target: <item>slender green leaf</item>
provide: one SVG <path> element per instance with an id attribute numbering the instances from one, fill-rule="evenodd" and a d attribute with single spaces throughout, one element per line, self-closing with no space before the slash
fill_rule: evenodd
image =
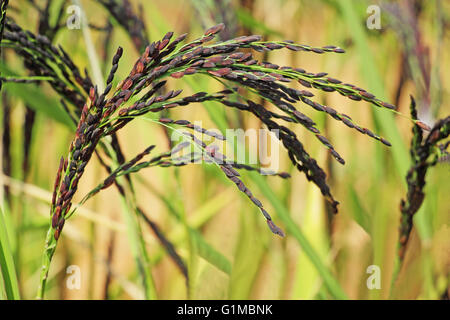
<path id="1" fill-rule="evenodd" d="M 0 267 L 3 279 L 6 295 L 9 300 L 19 300 L 20 296 L 18 282 L 16 274 L 14 261 L 12 252 L 10 248 L 8 237 L 8 232 L 6 226 L 4 214 L 3 210 L 1 210 L 0 215 Z"/>
<path id="2" fill-rule="evenodd" d="M 60 105 L 58 100 L 46 94 L 34 84 L 5 83 L 4 84 L 3 89 L 12 96 L 19 98 L 31 108 L 37 112 L 41 112 L 50 118 L 68 126 L 73 128 L 73 124 L 70 118 Z M 8 76 L 17 78 L 19 76 L 13 72 L 5 65 L 1 64 L 2 73 Z"/>

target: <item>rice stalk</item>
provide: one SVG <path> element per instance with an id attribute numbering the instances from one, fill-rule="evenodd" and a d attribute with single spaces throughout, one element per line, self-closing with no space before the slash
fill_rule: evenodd
<path id="1" fill-rule="evenodd" d="M 7 208 L 4 203 L 3 184 L 3 180 L 2 178 L 0 189 L 1 187 L 0 210 L 0 267 L 2 282 L 7 299 L 14 300 L 20 299 L 19 284 L 17 278 L 13 256 L 13 253 L 10 246 L 9 236 L 11 238 L 11 233 L 8 234 L 7 226 L 9 225 L 6 221 L 6 213 L 4 212 Z M 3 39 L 3 34 L 9 0 L 1 0 L 0 5 L 0 43 Z M 0 79 L 0 93 L 2 88 L 2 79 Z M 3 58 L 0 45 L 0 59 Z M 2 165 L 2 171 L 3 169 L 3 163 Z"/>
<path id="2" fill-rule="evenodd" d="M 55 194 L 51 215 L 51 226 L 48 236 L 40 291 L 42 295 L 49 265 L 66 219 L 70 217 L 72 199 L 85 168 L 103 138 L 116 133 L 134 119 L 148 113 L 183 107 L 205 101 L 215 101 L 240 111 L 248 111 L 258 118 L 270 129 L 280 131 L 279 139 L 286 149 L 294 166 L 319 188 L 336 213 L 338 203 L 333 197 L 326 181 L 326 174 L 308 153 L 294 133 L 276 121 L 282 121 L 299 124 L 314 133 L 316 137 L 341 164 L 345 162 L 331 144 L 320 132 L 313 121 L 294 107 L 295 102 L 301 102 L 342 122 L 347 126 L 367 135 L 389 146 L 387 140 L 353 123 L 350 117 L 337 112 L 332 108 L 321 105 L 310 99 L 313 95 L 310 91 L 287 88 L 283 83 L 298 82 L 305 87 L 327 92 L 336 92 L 352 100 L 364 100 L 378 107 L 395 111 L 395 107 L 363 89 L 328 76 L 325 72 L 311 73 L 299 68 L 281 67 L 271 63 L 257 61 L 251 52 L 243 53 L 240 49 L 249 49 L 253 51 L 270 51 L 284 49 L 322 54 L 326 52 L 343 53 L 343 49 L 333 46 L 313 47 L 285 41 L 262 41 L 260 36 L 246 36 L 210 43 L 223 28 L 223 23 L 208 29 L 203 36 L 185 45 L 180 45 L 187 35 L 182 35 L 172 40 L 173 33 L 169 32 L 161 40 L 151 43 L 134 65 L 127 77 L 113 90 L 112 83 L 123 50 L 119 47 L 114 58 L 104 91 L 93 86 L 88 75 L 82 80 L 77 69 L 68 71 L 67 65 L 73 65 L 62 47 L 58 49 L 44 45 L 45 40 L 22 32 L 20 28 L 11 24 L 7 38 L 13 46 L 19 43 L 26 49 L 15 49 L 28 59 L 37 57 L 34 67 L 55 78 L 61 85 L 53 85 L 64 95 L 69 96 L 71 100 L 83 96 L 82 91 L 89 89 L 89 97 L 81 111 L 75 137 L 70 146 L 69 154 L 60 167 L 61 180 L 55 183 Z M 195 74 L 206 76 L 238 86 L 256 94 L 276 107 L 280 113 L 269 111 L 262 105 L 250 100 L 233 101 L 226 97 L 236 93 L 236 89 L 229 89 L 213 94 L 202 92 L 180 98 L 181 90 L 173 90 L 157 95 L 158 89 L 166 87 L 168 78 L 177 79 Z M 259 200 L 255 198 L 242 181 L 232 165 L 219 164 L 225 175 L 237 185 L 238 189 L 247 195 L 263 214 L 272 232 L 281 235 L 285 234 L 273 222 Z M 206 150 L 205 145 L 190 133 L 189 138 Z M 214 150 L 209 150 L 208 156 L 214 159 L 217 155 Z M 183 119 L 173 124 L 188 125 Z M 48 59 L 54 62 L 52 66 L 43 59 Z M 413 120 L 416 124 L 424 126 L 419 120 Z M 59 75 L 60 71 L 65 75 L 63 80 Z"/>
<path id="3" fill-rule="evenodd" d="M 401 217 L 399 235 L 399 244 L 398 255 L 401 261 L 403 260 L 412 228 L 413 228 L 413 220 L 414 216 L 421 206 L 425 197 L 424 189 L 426 182 L 426 177 L 428 170 L 438 164 L 441 159 L 445 159 L 449 154 L 447 150 L 450 142 L 445 140 L 450 136 L 450 115 L 448 117 L 438 120 L 425 137 L 423 133 L 423 127 L 417 124 L 412 127 L 413 137 L 411 141 L 410 153 L 412 164 L 406 176 L 407 186 L 407 193 L 406 198 L 401 200 Z M 412 118 L 417 119 L 417 110 L 414 98 L 411 95 L 411 100 L 410 109 Z"/>

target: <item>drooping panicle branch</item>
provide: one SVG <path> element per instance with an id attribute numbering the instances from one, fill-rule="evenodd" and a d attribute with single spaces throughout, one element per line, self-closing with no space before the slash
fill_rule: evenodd
<path id="1" fill-rule="evenodd" d="M 412 164 L 407 174 L 406 179 L 408 188 L 406 199 L 402 199 L 401 204 L 401 218 L 399 234 L 399 250 L 398 252 L 400 260 L 403 260 L 413 225 L 413 217 L 420 208 L 425 197 L 424 189 L 426 182 L 426 175 L 429 169 L 437 164 L 440 158 L 448 154 L 447 149 L 450 143 L 450 141 L 444 141 L 450 136 L 450 116 L 439 120 L 432 128 L 424 139 L 423 126 L 419 124 L 415 124 L 412 129 L 413 135 L 411 142 L 410 152 Z M 417 110 L 415 101 L 412 96 L 410 108 L 413 119 L 417 119 Z"/>
<path id="2" fill-rule="evenodd" d="M 298 83 L 305 87 L 328 93 L 336 92 L 352 100 L 368 102 L 377 107 L 395 111 L 396 107 L 379 99 L 365 90 L 329 76 L 324 72 L 313 73 L 305 70 L 258 60 L 254 52 L 269 51 L 284 49 L 316 53 L 334 52 L 343 53 L 342 49 L 333 46 L 315 47 L 296 44 L 290 41 L 262 41 L 260 36 L 254 35 L 214 42 L 218 33 L 224 29 L 223 23 L 210 28 L 200 37 L 185 44 L 186 34 L 175 38 L 173 33 L 169 32 L 161 39 L 147 45 L 124 79 L 113 89 L 113 83 L 123 51 L 120 47 L 114 56 L 104 92 L 98 92 L 87 73 L 83 77 L 66 52 L 47 43 L 45 37 L 34 35 L 13 24 L 8 24 L 5 39 L 27 62 L 27 66 L 39 76 L 45 76 L 55 90 L 68 101 L 78 107 L 71 116 L 77 120 L 77 129 L 68 153 L 58 171 L 51 213 L 51 227 L 47 244 L 48 252 L 46 259 L 51 260 L 55 243 L 60 236 L 65 222 L 74 212 L 76 208 L 70 211 L 72 200 L 85 169 L 103 138 L 117 134 L 119 130 L 139 117 L 175 108 L 185 108 L 207 101 L 214 101 L 224 106 L 247 112 L 259 119 L 269 130 L 278 132 L 278 139 L 286 150 L 293 165 L 318 187 L 336 213 L 338 204 L 332 195 L 326 180 L 325 172 L 307 151 L 295 132 L 281 123 L 296 124 L 313 133 L 315 137 L 339 163 L 344 164 L 344 160 L 331 143 L 320 131 L 316 123 L 302 111 L 301 107 L 307 106 L 324 113 L 354 129 L 389 146 L 387 140 L 369 130 L 358 125 L 348 116 L 331 107 L 314 102 L 314 92 L 287 87 Z M 190 132 L 183 132 L 185 136 L 204 151 L 199 156 L 217 165 L 230 181 L 259 208 L 272 232 L 283 237 L 283 231 L 277 226 L 262 204 L 245 185 L 236 169 L 253 170 L 265 175 L 264 169 L 225 160 L 223 155 Z M 108 171 L 108 177 L 95 189 L 84 198 L 83 202 L 101 190 L 117 182 L 117 177 L 130 174 L 151 166 L 169 167 L 187 165 L 200 157 L 195 153 L 173 157 L 174 153 L 184 150 L 185 145 L 179 144 L 174 149 L 146 161 L 142 160 L 152 149 L 151 147 L 128 162 L 122 157 L 117 169 Z M 216 93 L 198 92 L 192 95 L 184 95 L 178 88 L 169 89 L 178 79 L 190 76 L 200 76 L 212 78 L 224 84 L 228 89 Z M 165 126 L 177 126 L 222 140 L 223 136 L 212 132 L 183 119 L 173 120 L 163 116 L 153 121 Z M 276 108 L 271 109 L 241 93 L 252 93 Z M 289 176 L 285 173 L 270 173 L 284 178 Z M 417 126 L 425 127 L 420 121 L 414 120 Z M 43 280 L 48 273 L 47 267 L 43 272 Z M 104 0 L 108 6 L 114 2 Z"/>

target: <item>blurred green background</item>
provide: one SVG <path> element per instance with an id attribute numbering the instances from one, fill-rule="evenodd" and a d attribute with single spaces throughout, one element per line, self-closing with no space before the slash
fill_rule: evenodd
<path id="1" fill-rule="evenodd" d="M 411 162 L 408 153 L 412 124 L 409 120 L 409 95 L 415 95 L 420 119 L 429 125 L 449 114 L 450 64 L 449 49 L 450 1 L 363 1 L 241 0 L 231 1 L 130 0 L 145 22 L 151 42 L 160 39 L 168 30 L 180 34 L 188 32 L 191 40 L 202 34 L 205 28 L 220 22 L 227 23 L 226 35 L 260 34 L 269 40 L 291 39 L 297 43 L 319 46 L 337 45 L 347 50 L 344 55 L 295 52 L 280 50 L 258 55 L 262 60 L 303 68 L 311 72 L 327 72 L 333 77 L 359 86 L 396 105 L 404 117 L 362 102 L 353 102 L 335 93 L 327 94 L 314 90 L 318 101 L 334 107 L 392 142 L 391 148 L 358 134 L 339 123 L 299 105 L 319 126 L 346 161 L 344 167 L 334 161 L 314 137 L 302 128 L 292 127 L 309 152 L 327 172 L 333 194 L 340 203 L 338 215 L 329 212 L 318 189 L 292 168 L 286 153 L 281 151 L 280 170 L 292 172 L 292 178 L 286 181 L 275 177 L 258 177 L 246 174 L 243 179 L 288 235 L 282 239 L 271 234 L 256 208 L 212 165 L 195 165 L 174 169 L 153 168 L 142 171 L 135 178 L 137 200 L 173 243 L 189 268 L 190 286 L 147 226 L 143 227 L 158 299 L 440 299 L 449 291 L 450 263 L 450 202 L 449 163 L 438 164 L 427 176 L 425 201 L 414 219 L 414 228 L 403 264 L 396 274 L 400 200 L 406 196 L 405 176 Z M 10 99 L 11 168 L 2 175 L 5 220 L 22 298 L 35 298 L 41 258 L 48 221 L 52 187 L 60 157 L 66 153 L 74 132 L 63 121 L 57 96 L 48 85 L 5 84 L 2 90 Z M 141 299 L 143 294 L 121 213 L 122 208 L 116 189 L 110 188 L 86 203 L 66 225 L 51 268 L 47 299 Z M 124 78 L 139 55 L 129 37 L 95 0 L 82 0 L 82 5 L 92 26 L 90 30 L 98 60 L 106 78 L 110 60 L 119 44 L 125 53 L 118 70 L 118 78 Z M 153 143 L 161 153 L 169 148 L 162 127 L 143 121 L 137 121 L 120 132 L 119 137 L 124 152 L 129 158 Z M 62 28 L 55 38 L 71 55 L 78 66 L 92 71 L 82 31 Z M 37 10 L 26 0 L 12 1 L 8 14 L 23 28 L 36 31 Z M 25 100 L 38 112 L 32 133 L 29 172 L 23 173 Z M 248 114 L 240 115 L 212 104 L 215 113 L 231 127 L 258 128 L 261 124 Z M 75 198 L 75 204 L 106 175 L 97 160 L 92 159 Z M 205 128 L 217 127 L 201 105 L 172 112 L 172 119 L 202 120 Z M 221 90 L 220 84 L 197 76 L 194 81 L 177 81 L 177 88 L 187 92 Z M 66 287 L 69 265 L 78 265 L 81 271 L 81 289 L 72 291 Z M 368 5 L 380 5 L 381 29 L 367 29 Z M 372 265 L 380 267 L 381 288 L 369 290 L 367 268 Z M 8 68 L 18 74 L 27 73 L 13 52 L 4 50 Z M 104 46 L 105 32 L 93 26 L 102 27 L 109 21 L 114 25 L 109 45 Z M 39 6 L 47 1 L 36 0 Z M 296 227 L 286 225 L 293 221 Z"/>

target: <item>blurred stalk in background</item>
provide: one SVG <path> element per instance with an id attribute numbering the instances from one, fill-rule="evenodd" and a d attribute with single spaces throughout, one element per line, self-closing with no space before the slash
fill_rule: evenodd
<path id="1" fill-rule="evenodd" d="M 313 158 L 326 170 L 333 195 L 340 202 L 338 215 L 328 216 L 328 207 L 319 190 L 298 173 L 283 152 L 280 159 L 280 170 L 291 173 L 290 181 L 245 172 L 242 178 L 288 235 L 281 240 L 272 236 L 254 209 L 216 169 L 209 165 L 193 165 L 180 168 L 150 168 L 138 173 L 132 181 L 125 175 L 116 187 L 101 192 L 94 201 L 83 204 L 64 229 L 48 280 L 46 297 L 58 299 L 138 299 L 151 296 L 160 299 L 390 299 L 436 299 L 448 297 L 450 278 L 450 236 L 449 167 L 443 156 L 427 172 L 423 203 L 413 216 L 407 245 L 399 258 L 398 246 L 401 212 L 398 203 L 408 195 L 407 172 L 415 165 L 410 155 L 411 127 L 417 132 L 423 130 L 410 122 L 410 95 L 416 96 L 417 118 L 431 127 L 449 114 L 449 49 L 450 4 L 445 1 L 360 1 L 236 0 L 202 1 L 79 0 L 88 19 L 83 29 L 68 29 L 65 23 L 70 15 L 66 10 L 69 3 L 63 0 L 18 0 L 9 4 L 8 17 L 25 29 L 45 34 L 53 44 L 63 46 L 80 70 L 80 76 L 101 85 L 108 76 L 111 60 L 119 44 L 125 51 L 115 79 L 123 79 L 148 44 L 172 30 L 177 34 L 189 33 L 188 43 L 208 27 L 223 22 L 228 26 L 220 35 L 222 40 L 253 33 L 261 34 L 267 42 L 291 39 L 298 43 L 319 47 L 330 44 L 347 49 L 344 55 L 312 55 L 282 50 L 255 55 L 258 59 L 288 66 L 302 67 L 313 73 L 327 72 L 330 77 L 342 79 L 367 89 L 381 99 L 395 104 L 401 114 L 395 114 L 364 102 L 353 102 L 337 94 L 311 89 L 320 104 L 333 106 L 340 113 L 351 115 L 354 122 L 369 128 L 392 143 L 391 149 L 386 147 L 301 104 L 295 106 L 322 128 L 335 148 L 346 160 L 345 166 L 339 165 L 310 133 L 289 123 L 285 126 L 295 133 Z M 53 84 L 36 77 L 10 48 L 11 44 L 2 41 L 2 77 L 27 77 L 27 83 L 4 82 L 1 92 L 7 97 L 2 100 L 2 205 L 0 236 L 1 298 L 34 298 L 39 276 L 42 250 L 51 202 L 51 192 L 59 157 L 66 154 L 74 131 L 74 123 L 65 112 Z M 170 130 L 151 125 L 148 121 L 137 121 L 109 142 L 112 146 L 91 161 L 77 193 L 85 195 L 129 155 L 136 154 L 152 143 L 166 149 Z M 230 127 L 261 128 L 261 121 L 236 110 L 225 110 L 216 103 L 207 101 L 194 108 L 166 111 L 165 117 L 190 120 L 203 119 L 202 127 L 223 129 Z M 225 89 L 222 84 L 205 77 L 183 77 L 177 84 L 187 95 L 202 91 L 213 92 Z M 81 271 L 81 290 L 71 290 L 65 284 L 68 265 L 78 265 Z M 367 28 L 368 6 L 375 4 L 381 8 L 381 30 Z M 146 288 L 139 279 L 143 276 L 134 262 L 146 255 L 153 283 Z M 369 289 L 370 266 L 380 267 L 381 287 Z M 79 96 L 80 110 L 89 93 L 81 87 Z M 246 98 L 255 98 L 252 94 L 238 92 Z M 128 209 L 131 200 L 136 211 Z M 277 111 L 266 102 L 265 107 Z"/>

